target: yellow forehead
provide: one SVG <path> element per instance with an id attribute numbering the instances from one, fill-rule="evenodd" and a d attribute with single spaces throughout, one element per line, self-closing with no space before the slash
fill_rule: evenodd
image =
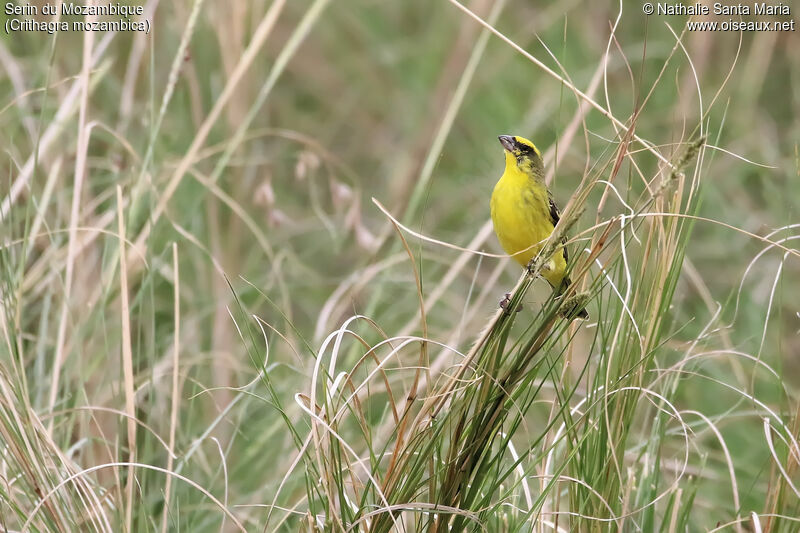
<path id="1" fill-rule="evenodd" d="M 541 157 L 541 154 L 538 149 L 534 144 L 533 142 L 523 137 L 518 136 L 514 136 L 515 141 L 519 143 L 527 146 L 533 149 L 537 156 Z"/>

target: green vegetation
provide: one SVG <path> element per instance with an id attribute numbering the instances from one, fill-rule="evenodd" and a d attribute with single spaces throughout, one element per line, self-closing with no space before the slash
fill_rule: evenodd
<path id="1" fill-rule="evenodd" d="M 688 32 L 686 16 L 644 16 L 640 6 L 591 2 L 296 0 L 212 1 L 143 3 L 151 33 L 16 32 L 0 39 L 0 136 L 3 146 L 0 209 L 0 529 L 11 531 L 643 531 L 796 531 L 800 522 L 800 359 L 798 192 L 800 188 L 800 43 L 796 33 Z M 551 188 L 564 213 L 544 256 L 567 234 L 574 291 L 556 300 L 545 282 L 527 275 L 502 254 L 489 224 L 489 195 L 504 166 L 497 134 L 523 134 L 543 149 Z M 567 322 L 559 311 L 587 296 L 590 321 Z M 508 314 L 496 307 L 506 291 L 512 298 Z"/>

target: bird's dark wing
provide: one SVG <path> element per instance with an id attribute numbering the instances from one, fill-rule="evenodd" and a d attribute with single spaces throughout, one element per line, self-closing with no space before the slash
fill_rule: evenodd
<path id="1" fill-rule="evenodd" d="M 560 218 L 560 212 L 558 207 L 553 199 L 552 194 L 548 193 L 548 196 L 550 212 L 551 221 L 554 227 L 559 222 Z M 567 249 L 565 245 L 567 240 L 566 235 L 562 237 L 563 251 L 565 262 L 568 262 L 568 254 Z"/>

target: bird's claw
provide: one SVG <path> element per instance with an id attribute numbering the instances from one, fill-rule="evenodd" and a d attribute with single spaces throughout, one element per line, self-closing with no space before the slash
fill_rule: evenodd
<path id="1" fill-rule="evenodd" d="M 548 262 L 544 262 L 540 268 L 537 262 L 537 257 L 535 257 L 530 260 L 526 266 L 526 270 L 529 276 L 536 272 L 539 274 L 547 273 L 555 270 L 555 263 L 551 258 Z"/>
<path id="2" fill-rule="evenodd" d="M 500 300 L 499 304 L 500 308 L 501 308 L 509 312 L 508 307 L 511 302 L 511 293 L 505 293 L 504 297 Z M 522 309 L 522 305 L 520 304 L 516 307 L 516 312 L 520 312 Z"/>

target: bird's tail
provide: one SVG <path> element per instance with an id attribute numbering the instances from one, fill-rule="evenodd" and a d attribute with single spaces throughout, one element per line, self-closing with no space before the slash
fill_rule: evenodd
<path id="1" fill-rule="evenodd" d="M 563 318 L 574 319 L 576 318 L 584 320 L 588 319 L 589 315 L 585 308 L 587 298 L 585 294 L 575 294 L 566 300 L 563 304 L 559 313 Z M 557 291 L 556 296 L 562 296 L 572 283 L 569 277 L 564 277 L 556 291 Z"/>

